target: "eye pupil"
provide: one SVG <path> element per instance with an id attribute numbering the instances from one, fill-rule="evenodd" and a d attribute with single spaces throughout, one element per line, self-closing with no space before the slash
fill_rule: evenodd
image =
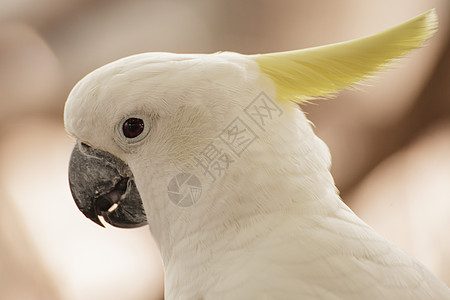
<path id="1" fill-rule="evenodd" d="M 130 138 L 134 138 L 140 135 L 144 130 L 144 123 L 142 119 L 136 118 L 129 118 L 123 123 L 122 130 L 125 137 Z"/>

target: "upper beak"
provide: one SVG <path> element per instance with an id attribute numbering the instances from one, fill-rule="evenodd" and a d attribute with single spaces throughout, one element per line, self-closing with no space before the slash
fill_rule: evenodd
<path id="1" fill-rule="evenodd" d="M 133 175 L 129 168 L 123 161 L 107 152 L 90 147 L 82 143 L 77 143 L 73 149 L 69 165 L 69 181 L 71 192 L 77 206 L 84 215 L 99 225 L 104 227 L 98 216 L 102 216 L 106 222 L 114 226 L 122 228 L 130 228 L 139 227 L 147 224 L 146 216 L 140 196 L 135 184 Z"/>

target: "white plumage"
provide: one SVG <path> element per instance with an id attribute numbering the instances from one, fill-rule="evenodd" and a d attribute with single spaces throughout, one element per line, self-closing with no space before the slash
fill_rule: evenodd
<path id="1" fill-rule="evenodd" d="M 264 63 L 252 56 L 223 52 L 208 55 L 194 54 L 147 53 L 122 59 L 96 70 L 78 83 L 70 95 L 65 108 L 65 120 L 67 131 L 80 142 L 118 157 L 129 166 L 142 199 L 150 229 L 161 250 L 166 276 L 166 299 L 450 299 L 450 290 L 421 264 L 387 241 L 357 217 L 340 199 L 330 172 L 330 155 L 327 147 L 314 133 L 307 119 L 296 103 L 280 99 L 280 84 L 275 82 L 268 74 L 261 69 Z M 173 177 L 184 172 L 197 177 L 201 183 L 201 196 L 192 206 L 180 207 L 171 202 L 168 193 L 168 184 Z M 211 144 L 230 157 L 227 168 L 213 178 L 196 161 Z M 148 135 L 136 142 L 123 136 L 118 125 L 129 117 L 140 117 L 150 129 Z M 247 125 L 246 139 L 252 139 L 245 149 L 234 153 L 227 141 L 231 136 L 230 124 Z M 354 82 L 365 77 L 378 68 L 373 68 L 355 77 Z M 254 115 L 252 102 L 265 117 Z M 372 63 L 383 64 L 395 57 Z M 263 108 L 262 103 L 267 103 L 271 109 Z M 339 72 L 351 72 L 350 67 Z"/>

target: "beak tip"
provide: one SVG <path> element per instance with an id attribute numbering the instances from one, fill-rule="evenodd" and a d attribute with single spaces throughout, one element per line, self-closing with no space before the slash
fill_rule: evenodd
<path id="1" fill-rule="evenodd" d="M 93 222 L 104 228 L 105 228 L 105 225 L 101 221 L 97 215 L 96 217 L 90 218 Z"/>

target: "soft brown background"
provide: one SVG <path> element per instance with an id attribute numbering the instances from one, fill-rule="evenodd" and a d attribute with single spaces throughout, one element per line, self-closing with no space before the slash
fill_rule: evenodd
<path id="1" fill-rule="evenodd" d="M 87 73 L 104 64 L 124 56 L 147 51 L 214 52 L 220 50 L 255 53 L 296 49 L 341 41 L 377 32 L 406 20 L 433 7 L 437 9 L 440 21 L 439 31 L 426 48 L 417 51 L 399 62 L 396 69 L 382 74 L 358 91 L 342 92 L 336 99 L 317 102 L 303 107 L 315 124 L 317 134 L 327 142 L 333 155 L 333 175 L 345 201 L 365 220 L 382 234 L 422 261 L 446 283 L 450 284 L 450 148 L 450 63 L 449 32 L 450 2 L 446 0 L 308 1 L 288 0 L 177 0 L 173 1 L 113 0 L 1 0 L 0 8 L 0 299 L 69 299 L 162 299 L 163 275 L 159 255 L 146 227 L 136 230 L 102 229 L 82 216 L 72 201 L 67 182 L 67 165 L 73 141 L 64 133 L 62 115 L 64 102 L 72 86 Z"/>

